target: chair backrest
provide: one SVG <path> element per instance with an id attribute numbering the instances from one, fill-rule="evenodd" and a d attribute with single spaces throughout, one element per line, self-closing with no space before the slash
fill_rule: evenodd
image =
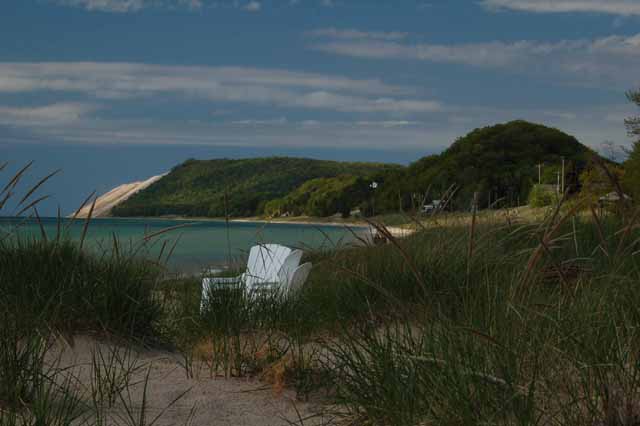
<path id="1" fill-rule="evenodd" d="M 294 273 L 296 268 L 299 266 L 303 253 L 301 250 L 293 250 L 286 258 L 283 264 L 278 272 L 278 281 L 279 285 L 282 289 L 286 289 L 289 285 Z"/>
<path id="2" fill-rule="evenodd" d="M 300 291 L 302 287 L 306 282 L 312 267 L 312 263 L 308 262 L 296 268 L 292 276 L 288 286 L 287 291 L 290 294 L 294 294 Z"/>
<path id="3" fill-rule="evenodd" d="M 254 285 L 264 282 L 274 282 L 278 281 L 278 272 L 284 263 L 288 255 L 293 251 L 288 247 L 276 244 L 255 245 L 250 251 L 249 258 L 247 263 L 246 282 L 247 287 L 250 288 Z"/>

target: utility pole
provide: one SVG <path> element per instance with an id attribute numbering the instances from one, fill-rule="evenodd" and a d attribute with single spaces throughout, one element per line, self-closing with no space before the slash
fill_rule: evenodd
<path id="1" fill-rule="evenodd" d="M 560 193 L 560 171 L 558 171 L 557 173 L 556 171 L 557 177 L 557 183 L 556 187 L 557 193 Z"/>
<path id="2" fill-rule="evenodd" d="M 562 194 L 564 194 L 565 190 L 565 158 L 563 155 L 562 160 L 562 184 L 561 188 L 562 190 Z"/>
<path id="3" fill-rule="evenodd" d="M 541 173 L 542 163 L 539 163 L 537 167 L 538 167 L 538 183 L 540 186 L 541 182 Z"/>
<path id="4" fill-rule="evenodd" d="M 374 181 L 369 185 L 372 190 L 372 195 L 373 193 L 372 200 L 372 215 L 375 216 L 375 191 L 378 187 L 378 183 L 375 181 Z"/>

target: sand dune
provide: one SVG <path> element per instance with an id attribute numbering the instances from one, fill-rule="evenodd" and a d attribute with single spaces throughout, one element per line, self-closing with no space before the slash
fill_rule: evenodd
<path id="1" fill-rule="evenodd" d="M 102 195 L 97 199 L 92 216 L 95 217 L 105 217 L 109 216 L 112 208 L 118 204 L 126 200 L 136 193 L 148 187 L 152 184 L 156 182 L 166 174 L 155 176 L 143 181 L 124 184 L 117 187 Z M 89 204 L 81 209 L 77 216 L 81 218 L 86 218 L 90 212 L 91 205 Z"/>

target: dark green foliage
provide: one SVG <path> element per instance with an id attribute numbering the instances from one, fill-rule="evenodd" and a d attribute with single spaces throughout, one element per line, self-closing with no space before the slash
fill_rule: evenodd
<path id="1" fill-rule="evenodd" d="M 58 366 L 52 348 L 60 334 L 73 343 L 75 334 L 90 333 L 119 336 L 129 340 L 158 341 L 162 311 L 162 307 L 154 293 L 159 273 L 157 266 L 142 260 L 115 255 L 93 256 L 83 253 L 75 242 L 22 239 L 15 237 L 0 241 L 0 350 L 0 425 L 34 424 L 51 425 L 73 424 L 88 407 L 81 399 L 75 377 Z M 32 421 L 27 423 L 19 419 L 26 408 Z M 2 411 L 7 407 L 11 409 L 7 412 Z"/>
<path id="2" fill-rule="evenodd" d="M 170 215 L 219 217 L 228 216 L 250 216 L 264 213 L 275 215 L 287 213 L 326 216 L 338 213 L 345 215 L 358 206 L 365 215 L 387 213 L 419 208 L 421 204 L 440 199 L 448 188 L 455 184 L 457 192 L 449 207 L 453 209 L 468 209 L 474 192 L 478 192 L 480 206 L 487 206 L 499 199 L 502 205 L 524 204 L 534 183 L 538 181 L 537 164 L 544 163 L 543 183 L 553 184 L 563 156 L 566 160 L 565 183 L 572 192 L 579 189 L 578 177 L 593 152 L 572 137 L 558 130 L 524 121 L 515 121 L 478 129 L 459 139 L 442 154 L 424 157 L 406 168 L 381 164 L 347 163 L 290 158 L 273 158 L 234 160 L 187 161 L 173 169 L 170 174 L 113 209 L 114 216 L 153 216 Z M 373 181 L 380 183 L 375 192 L 367 185 Z"/>
<path id="3" fill-rule="evenodd" d="M 370 192 L 369 188 L 370 180 L 350 175 L 343 175 L 333 178 L 319 178 L 308 181 L 282 199 L 273 200 L 265 205 L 265 214 L 278 216 L 287 213 L 295 215 L 304 215 L 320 217 L 324 217 L 339 213 L 347 217 L 352 209 L 356 207 L 369 196 Z"/>
<path id="4" fill-rule="evenodd" d="M 425 270 L 424 297 L 420 299 L 420 309 L 408 314 L 406 301 L 396 302 L 390 297 L 398 295 L 393 288 L 412 279 L 408 277 L 386 281 L 375 267 L 376 260 L 353 266 L 363 273 L 362 284 L 369 280 L 388 292 L 384 298 L 400 311 L 398 321 L 386 321 L 379 325 L 348 328 L 330 349 L 339 367 L 330 366 L 335 375 L 338 401 L 348 409 L 352 424 L 408 425 L 427 424 L 551 424 L 574 425 L 592 424 L 613 425 L 635 424 L 640 414 L 640 372 L 635 353 L 638 343 L 637 323 L 639 312 L 637 260 L 628 255 L 637 248 L 637 243 L 625 244 L 620 238 L 620 229 L 626 225 L 617 218 L 609 217 L 599 225 L 574 216 L 553 234 L 536 225 L 500 228 L 496 225 L 477 230 L 478 250 L 471 261 L 471 272 L 466 279 L 460 253 L 465 244 L 463 231 L 442 230 L 449 238 L 450 244 L 438 245 L 438 235 L 413 237 L 423 239 L 424 251 L 409 250 L 409 244 L 403 245 L 419 268 L 430 250 L 443 259 Z M 549 251 L 533 262 L 533 251 L 542 238 L 548 239 Z M 448 270 L 449 274 L 443 281 L 437 278 Z M 381 313 L 379 305 L 372 312 Z"/>
<path id="5" fill-rule="evenodd" d="M 633 198 L 637 200 L 640 199 L 640 141 L 636 141 L 627 159 L 624 164 L 624 168 L 625 172 L 623 181 L 625 188 Z M 633 117 L 626 120 L 626 123 L 628 131 L 631 136 L 636 138 L 640 137 L 640 117 Z M 630 92 L 628 94 L 628 99 L 640 107 L 640 90 L 636 91 Z"/>
<path id="6" fill-rule="evenodd" d="M 498 213 L 493 220 L 477 224 L 473 238 L 475 249 L 471 258 L 466 255 L 471 240 L 468 224 L 462 222 L 433 227 L 388 245 L 344 249 L 310 255 L 315 265 L 307 285 L 293 298 L 238 299 L 213 298 L 205 316 L 199 318 L 202 334 L 210 334 L 214 346 L 237 348 L 214 357 L 222 362 L 229 357 L 234 374 L 251 374 L 247 366 L 268 368 L 275 360 L 287 359 L 285 380 L 302 395 L 326 387 L 337 406 L 337 415 L 350 424 L 392 425 L 443 424 L 568 424 L 629 424 L 640 412 L 637 323 L 640 319 L 637 259 L 630 254 L 637 250 L 637 230 L 624 239 L 621 232 L 628 224 L 611 215 L 594 222 L 579 215 L 561 219 L 549 217 L 544 223 L 501 221 Z M 192 316 L 198 321 L 196 290 Z M 249 334 L 256 337 L 254 343 L 247 344 Z M 623 419 L 612 423 L 610 415 Z M 257 352 L 271 356 L 258 359 Z"/>
<path id="7" fill-rule="evenodd" d="M 36 322 L 28 327 L 35 328 L 41 324 L 63 332 L 72 331 L 106 331 L 127 336 L 142 337 L 153 337 L 162 309 L 152 294 L 159 275 L 158 267 L 148 262 L 115 254 L 96 257 L 83 253 L 74 242 L 35 240 L 12 238 L 0 242 L 0 308 L 7 317 L 3 321 L 6 325 L 12 317 L 16 321 L 24 322 L 28 319 Z"/>
<path id="8" fill-rule="evenodd" d="M 629 134 L 634 137 L 640 137 L 640 117 L 630 117 L 625 121 Z M 631 91 L 627 93 L 627 98 L 633 103 L 640 107 L 640 89 L 635 91 Z"/>
<path id="9" fill-rule="evenodd" d="M 440 155 L 426 157 L 414 163 L 404 172 L 391 179 L 379 192 L 376 201 L 380 209 L 397 211 L 400 202 L 409 204 L 410 200 L 399 201 L 399 194 L 416 194 L 423 197 L 428 190 L 427 201 L 440 198 L 447 188 L 455 184 L 459 190 L 453 201 L 453 208 L 468 209 L 475 191 L 479 193 L 480 207 L 502 198 L 502 205 L 524 204 L 534 183 L 538 180 L 536 164 L 545 163 L 545 172 L 559 167 L 563 156 L 566 161 L 565 185 L 575 191 L 579 184 L 577 177 L 593 153 L 573 137 L 555 129 L 523 121 L 514 121 L 508 123 L 477 129 L 459 139 L 449 148 Z"/>
<path id="10" fill-rule="evenodd" d="M 541 185 L 534 185 L 530 192 L 528 201 L 530 206 L 535 208 L 542 207 L 550 206 L 558 202 L 559 198 L 555 186 Z"/>
<path id="11" fill-rule="evenodd" d="M 623 182 L 625 189 L 631 197 L 636 200 L 640 199 L 640 142 L 635 142 L 631 151 L 627 159 L 624 163 L 624 173 Z"/>
<path id="12" fill-rule="evenodd" d="M 116 216 L 153 216 L 170 215 L 215 217 L 234 216 L 250 216 L 262 213 L 267 202 L 283 197 L 310 180 L 320 178 L 329 178 L 342 175 L 367 176 L 382 170 L 401 168 L 400 166 L 366 163 L 347 163 L 296 158 L 274 157 L 267 158 L 235 160 L 221 159 L 204 161 L 190 160 L 176 167 L 165 177 L 113 209 L 112 213 Z"/>

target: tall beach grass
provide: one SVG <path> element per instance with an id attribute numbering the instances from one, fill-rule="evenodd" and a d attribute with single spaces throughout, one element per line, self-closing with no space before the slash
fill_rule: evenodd
<path id="1" fill-rule="evenodd" d="M 67 424 L 98 419 L 114 405 L 121 406 L 124 424 L 149 424 L 151 419 L 132 409 L 130 378 L 144 377 L 145 367 L 125 360 L 118 352 L 95 352 L 93 381 L 84 394 L 74 389 L 74 379 L 47 357 L 53 341 L 82 333 L 112 335 L 149 344 L 167 342 L 182 355 L 185 375 L 202 379 L 255 376 L 269 383 L 276 393 L 288 386 L 296 390 L 300 399 L 318 401 L 325 409 L 319 414 L 337 424 L 368 425 L 587 425 L 618 426 L 640 424 L 640 270 L 637 258 L 640 248 L 639 211 L 628 205 L 610 213 L 591 206 L 563 200 L 533 221 L 513 212 L 499 211 L 435 217 L 426 225 L 416 221 L 416 234 L 396 240 L 382 224 L 374 224 L 389 243 L 306 254 L 315 266 L 307 283 L 298 294 L 267 293 L 250 298 L 240 288 L 213 292 L 202 310 L 200 279 L 168 279 L 158 263 L 113 250 L 98 257 L 86 254 L 79 245 L 54 235 L 35 239 L 5 238 L 0 242 L 0 315 L 4 325 L 0 333 L 0 425 L 29 424 Z M 299 425 L 313 419 L 297 419 Z"/>

